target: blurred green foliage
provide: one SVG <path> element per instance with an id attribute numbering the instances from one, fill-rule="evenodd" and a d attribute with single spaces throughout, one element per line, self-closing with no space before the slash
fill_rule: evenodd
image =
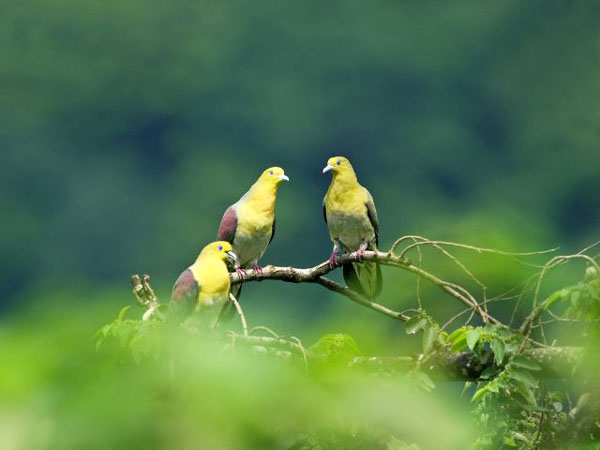
<path id="1" fill-rule="evenodd" d="M 401 442 L 416 443 L 424 448 L 462 448 L 473 438 L 469 430 L 460 425 L 469 421 L 467 407 L 450 401 L 447 394 L 426 394 L 417 382 L 407 379 L 403 382 L 389 377 L 367 377 L 359 372 L 349 372 L 333 361 L 323 370 L 308 372 L 284 359 L 268 357 L 237 344 L 235 354 L 224 352 L 222 347 L 185 332 L 164 333 L 129 318 L 131 311 L 124 311 L 109 328 L 104 327 L 98 334 L 101 344 L 96 352 L 89 332 L 97 323 L 89 309 L 74 305 L 68 312 L 50 310 L 39 304 L 39 313 L 24 315 L 0 326 L 0 346 L 7 351 L 0 352 L 0 447 L 13 449 L 78 448 L 190 448 L 232 449 L 249 448 L 340 449 L 402 449 Z M 104 312 L 93 307 L 97 316 Z"/>

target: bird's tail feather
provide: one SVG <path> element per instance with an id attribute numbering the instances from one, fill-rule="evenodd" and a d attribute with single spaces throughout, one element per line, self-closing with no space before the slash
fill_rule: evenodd
<path id="1" fill-rule="evenodd" d="M 376 262 L 365 262 L 363 263 L 355 263 L 345 264 L 343 267 L 343 276 L 346 283 L 349 288 L 369 298 L 373 299 L 377 297 L 381 291 L 382 287 L 382 276 L 380 264 Z"/>

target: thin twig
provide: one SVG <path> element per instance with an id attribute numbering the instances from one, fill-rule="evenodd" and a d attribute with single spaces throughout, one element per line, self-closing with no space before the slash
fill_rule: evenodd
<path id="1" fill-rule="evenodd" d="M 531 252 L 509 252 L 495 249 L 485 248 L 464 244 L 462 244 L 444 241 L 439 241 L 425 240 L 427 241 L 416 242 L 404 248 L 398 256 L 403 257 L 413 248 L 425 245 L 438 245 L 456 247 L 475 251 L 479 253 L 491 253 L 506 256 L 529 256 L 540 255 L 550 253 L 558 250 L 558 247 L 541 251 Z"/>
<path id="2" fill-rule="evenodd" d="M 420 282 L 421 278 L 420 277 L 416 277 L 416 295 L 418 307 L 419 309 L 423 309 L 420 292 L 421 292 L 420 287 Z M 420 247 L 418 249 L 418 267 L 422 267 L 422 262 L 423 258 L 422 257 L 422 253 Z"/>
<path id="3" fill-rule="evenodd" d="M 250 335 L 246 336 L 237 334 L 232 332 L 228 334 L 235 336 L 237 342 L 245 342 L 250 344 L 263 345 L 269 345 L 285 347 L 291 350 L 297 352 L 305 360 L 306 351 L 303 345 L 297 341 L 289 340 L 282 338 L 276 338 L 268 336 L 254 336 Z"/>
<path id="4" fill-rule="evenodd" d="M 403 322 L 409 321 L 410 317 L 400 312 L 398 312 L 370 300 L 366 297 L 327 278 L 321 277 L 310 281 L 320 285 L 332 291 L 340 294 L 361 305 Z"/>
<path id="5" fill-rule="evenodd" d="M 528 336 L 533 322 L 537 320 L 542 312 L 547 308 L 547 305 L 554 301 L 554 295 L 552 295 L 542 302 L 538 304 L 538 298 L 542 282 L 546 274 L 549 270 L 558 266 L 568 261 L 576 259 L 581 259 L 588 262 L 600 272 L 600 268 L 594 259 L 584 254 L 579 253 L 572 255 L 558 256 L 553 258 L 545 265 L 543 270 L 540 272 L 536 286 L 533 301 L 534 308 L 524 321 L 519 329 L 519 333 Z"/>
<path id="6" fill-rule="evenodd" d="M 248 329 L 246 320 L 242 309 L 239 303 L 235 297 L 231 292 L 229 295 L 230 299 L 234 304 L 238 314 L 240 317 L 243 333 L 244 336 L 248 336 Z"/>

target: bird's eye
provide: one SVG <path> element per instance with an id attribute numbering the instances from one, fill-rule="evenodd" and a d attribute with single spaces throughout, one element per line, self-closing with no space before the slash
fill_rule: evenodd
<path id="1" fill-rule="evenodd" d="M 340 164 L 341 166 L 341 162 L 339 159 L 337 162 L 338 167 Z"/>
<path id="2" fill-rule="evenodd" d="M 275 174 L 274 173 L 271 169 L 270 174 L 271 175 Z"/>
<path id="3" fill-rule="evenodd" d="M 220 251 L 222 251 L 223 250 L 223 246 L 219 246 L 218 249 Z"/>

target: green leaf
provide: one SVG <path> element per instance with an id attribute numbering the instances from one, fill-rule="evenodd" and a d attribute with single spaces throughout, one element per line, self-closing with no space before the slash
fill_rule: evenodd
<path id="1" fill-rule="evenodd" d="M 127 312 L 131 307 L 131 305 L 130 305 L 122 308 L 119 313 L 117 319 L 119 321 L 123 320 L 124 317 Z"/>
<path id="2" fill-rule="evenodd" d="M 529 404 L 536 405 L 537 403 L 531 387 L 528 386 L 522 383 L 518 383 L 517 386 L 517 391 Z"/>
<path id="3" fill-rule="evenodd" d="M 492 339 L 490 343 L 490 347 L 494 355 L 495 360 L 496 364 L 501 364 L 504 358 L 505 350 L 503 342 L 497 339 Z"/>
<path id="4" fill-rule="evenodd" d="M 96 331 L 96 332 L 93 336 L 93 338 L 97 339 L 102 338 L 106 338 L 111 329 L 112 325 L 113 324 L 106 324 L 101 328 Z"/>
<path id="5" fill-rule="evenodd" d="M 327 334 L 322 337 L 307 350 L 313 356 L 319 357 L 328 361 L 338 361 L 343 362 L 348 361 L 357 356 L 362 355 L 354 339 L 348 334 L 337 333 L 335 334 Z"/>
<path id="6" fill-rule="evenodd" d="M 485 394 L 488 392 L 488 388 L 486 385 L 475 392 L 471 400 L 472 403 L 476 402 L 482 398 L 484 394 Z"/>
<path id="7" fill-rule="evenodd" d="M 460 335 L 464 334 L 468 331 L 463 328 L 458 328 L 460 329 L 457 329 L 448 336 L 447 339 L 448 342 L 452 342 L 456 340 Z"/>
<path id="8" fill-rule="evenodd" d="M 488 368 L 484 369 L 479 378 L 482 379 L 489 379 L 491 378 L 496 374 L 497 370 L 493 367 L 486 367 Z"/>
<path id="9" fill-rule="evenodd" d="M 513 369 L 508 372 L 511 378 L 521 382 L 525 385 L 529 387 L 533 387 L 537 385 L 537 382 L 530 372 L 525 370 L 517 369 Z"/>
<path id="10" fill-rule="evenodd" d="M 393 436 L 392 436 L 390 441 L 387 444 L 386 450 L 419 450 L 419 447 L 415 444 L 409 444 L 403 441 L 398 440 L 398 439 Z M 305 448 L 307 447 L 302 447 Z"/>
<path id="11" fill-rule="evenodd" d="M 541 366 L 536 362 L 529 358 L 521 355 L 512 358 L 511 363 L 512 366 L 534 371 L 538 371 L 541 370 Z"/>
<path id="12" fill-rule="evenodd" d="M 423 351 L 424 353 L 428 353 L 433 347 L 433 345 L 437 336 L 437 331 L 435 327 L 431 326 L 427 328 L 426 328 L 423 334 Z"/>
<path id="13" fill-rule="evenodd" d="M 499 393 L 499 387 L 498 383 L 492 382 L 490 382 L 487 386 L 488 391 L 494 393 Z"/>
<path id="14" fill-rule="evenodd" d="M 467 345 L 470 350 L 473 350 L 479 339 L 481 334 L 481 328 L 476 328 L 472 330 L 470 330 L 467 334 L 466 339 Z"/>
<path id="15" fill-rule="evenodd" d="M 466 384 L 465 385 L 461 393 L 461 398 L 467 390 L 475 383 L 468 381 L 464 383 Z"/>
<path id="16" fill-rule="evenodd" d="M 465 331 L 457 337 L 451 345 L 451 350 L 454 351 L 461 351 L 465 349 L 466 347 L 466 342 L 467 332 Z"/>
<path id="17" fill-rule="evenodd" d="M 513 334 L 511 330 L 505 327 L 497 327 L 496 333 L 495 334 L 501 338 L 506 339 L 510 338 Z"/>
<path id="18" fill-rule="evenodd" d="M 420 371 L 416 371 L 409 374 L 409 379 L 415 382 L 419 388 L 425 391 L 429 392 L 435 388 L 435 384 L 427 374 Z"/>
<path id="19" fill-rule="evenodd" d="M 515 438 L 522 442 L 529 444 L 530 442 L 529 440 L 524 434 L 513 431 L 512 434 Z"/>
<path id="20" fill-rule="evenodd" d="M 485 333 L 490 334 L 495 334 L 497 331 L 497 326 L 493 324 L 489 323 L 488 323 L 484 326 L 483 330 Z"/>
<path id="21" fill-rule="evenodd" d="M 421 316 L 415 316 L 408 320 L 405 325 L 405 329 L 407 334 L 414 334 L 422 329 L 426 326 L 427 322 L 426 318 L 425 318 Z"/>
<path id="22" fill-rule="evenodd" d="M 441 346 L 445 346 L 447 342 L 447 335 L 445 338 L 442 333 L 438 333 L 436 338 L 439 345 Z"/>

